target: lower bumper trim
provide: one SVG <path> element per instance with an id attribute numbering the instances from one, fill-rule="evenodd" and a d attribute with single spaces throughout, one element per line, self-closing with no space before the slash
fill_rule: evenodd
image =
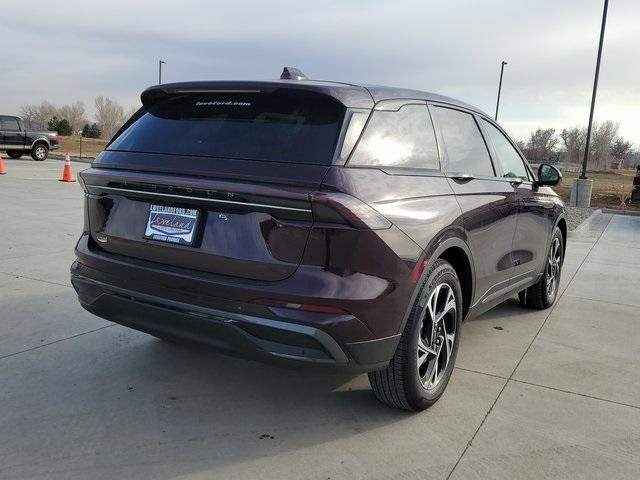
<path id="1" fill-rule="evenodd" d="M 131 291 L 77 275 L 72 275 L 71 281 L 79 296 L 81 305 L 90 312 L 105 319 L 148 333 L 161 336 L 165 335 L 210 345 L 233 354 L 248 356 L 252 353 L 299 361 L 344 366 L 349 363 L 348 357 L 335 340 L 327 333 L 314 327 L 192 305 Z M 269 330 L 272 334 L 261 338 L 251 326 Z M 296 336 L 306 339 L 306 342 L 296 342 Z M 283 342 L 273 340 L 282 338 Z"/>

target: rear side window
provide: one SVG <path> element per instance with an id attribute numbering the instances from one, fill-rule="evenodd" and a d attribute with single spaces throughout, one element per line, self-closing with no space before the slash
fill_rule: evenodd
<path id="1" fill-rule="evenodd" d="M 440 168 L 434 129 L 426 105 L 404 105 L 397 112 L 391 111 L 374 110 L 363 134 L 349 162 L 350 165 L 436 169 Z"/>
<path id="2" fill-rule="evenodd" d="M 278 90 L 272 93 L 257 92 L 185 94 L 171 97 L 152 106 L 113 141 L 108 149 L 118 151 L 205 156 L 223 158 L 326 165 L 331 164 L 346 108 L 334 99 L 315 93 L 286 90 Z"/>
<path id="3" fill-rule="evenodd" d="M 19 124 L 16 118 L 5 117 L 1 119 L 0 120 L 0 129 L 4 130 L 5 131 L 20 131 Z"/>
<path id="4" fill-rule="evenodd" d="M 448 172 L 465 173 L 480 176 L 494 176 L 495 174 L 487 148 L 475 120 L 472 115 L 461 111 L 442 107 L 432 107 L 432 111 L 443 137 L 446 162 L 443 169 Z"/>
<path id="5" fill-rule="evenodd" d="M 346 160 L 348 157 L 361 134 L 368 117 L 368 112 L 353 112 L 350 118 L 349 122 L 342 145 L 340 156 L 341 160 Z"/>
<path id="6" fill-rule="evenodd" d="M 513 178 L 518 177 L 524 180 L 529 180 L 527 170 L 522 159 L 514 147 L 501 131 L 489 122 L 483 119 L 483 123 L 489 139 L 493 146 L 505 177 Z"/>

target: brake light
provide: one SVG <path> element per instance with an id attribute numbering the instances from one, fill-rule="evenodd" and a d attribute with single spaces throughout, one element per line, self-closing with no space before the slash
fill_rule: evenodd
<path id="1" fill-rule="evenodd" d="M 358 229 L 369 229 L 373 230 L 382 229 L 387 229 L 391 227 L 391 222 L 378 212 L 363 202 L 354 197 L 346 194 L 335 192 L 316 192 L 311 195 L 312 206 L 314 221 L 328 223 L 338 223 L 347 224 Z"/>
<path id="2" fill-rule="evenodd" d="M 252 302 L 269 307 L 292 309 L 300 311 L 316 313 L 335 314 L 345 315 L 347 312 L 341 308 L 327 305 L 307 304 L 301 304 L 297 303 L 271 299 L 257 299 Z"/>

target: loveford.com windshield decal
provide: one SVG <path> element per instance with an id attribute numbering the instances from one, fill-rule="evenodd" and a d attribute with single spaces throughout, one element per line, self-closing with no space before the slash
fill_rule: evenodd
<path id="1" fill-rule="evenodd" d="M 251 102 L 225 101 L 209 101 L 205 102 L 199 101 L 194 106 L 244 106 L 249 107 L 252 105 Z"/>

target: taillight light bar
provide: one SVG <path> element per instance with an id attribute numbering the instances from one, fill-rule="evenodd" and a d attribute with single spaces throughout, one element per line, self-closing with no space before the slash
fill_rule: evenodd
<path id="1" fill-rule="evenodd" d="M 335 192 L 316 192 L 311 195 L 312 208 L 314 221 L 325 223 L 339 223 L 346 224 L 358 229 L 368 229 L 372 230 L 387 229 L 391 227 L 391 222 L 378 212 L 363 202 L 354 197 L 343 193 Z"/>

